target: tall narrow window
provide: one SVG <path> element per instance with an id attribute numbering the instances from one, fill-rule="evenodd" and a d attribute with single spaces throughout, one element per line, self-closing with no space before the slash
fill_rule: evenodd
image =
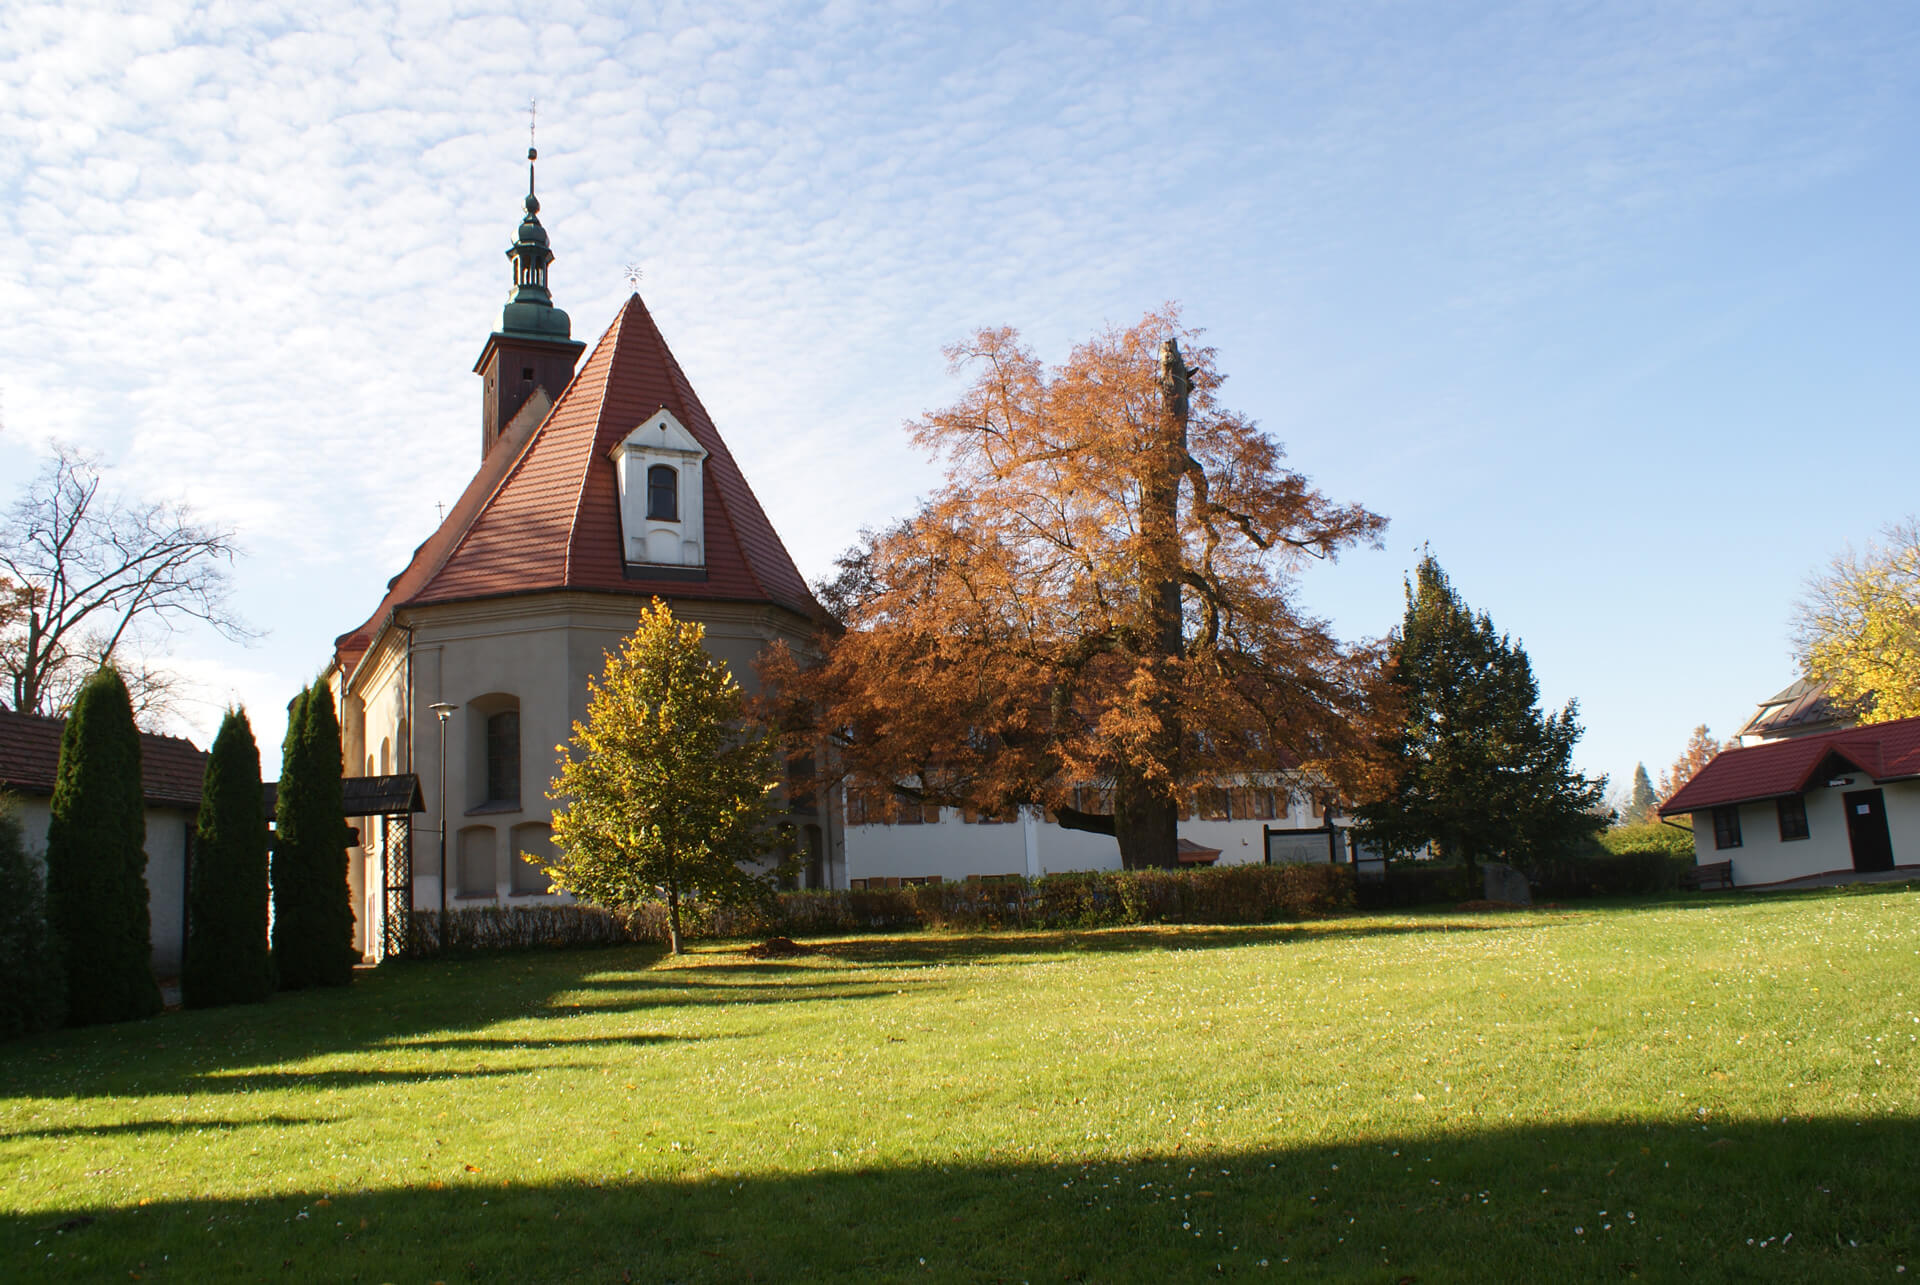
<path id="1" fill-rule="evenodd" d="M 517 805 L 520 801 L 520 742 L 519 714 L 516 709 L 490 715 L 486 724 L 486 748 L 487 802 L 491 804 L 505 803 Z"/>
<path id="2" fill-rule="evenodd" d="M 1716 848 L 1724 850 L 1743 847 L 1738 807 L 1737 804 L 1712 808 Z"/>
<path id="3" fill-rule="evenodd" d="M 1782 841 L 1808 839 L 1810 832 L 1804 795 L 1780 796 L 1777 800 L 1777 807 L 1780 837 Z"/>
<path id="4" fill-rule="evenodd" d="M 647 516 L 649 520 L 678 521 L 678 480 L 677 471 L 669 465 L 657 464 L 649 467 L 647 475 L 647 491 L 648 499 Z"/>

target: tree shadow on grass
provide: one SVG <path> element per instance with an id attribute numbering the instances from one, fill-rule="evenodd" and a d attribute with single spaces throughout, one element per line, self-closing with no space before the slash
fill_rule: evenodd
<path id="1" fill-rule="evenodd" d="M 262 1127 L 291 1127 L 334 1124 L 335 1117 L 270 1115 L 244 1120 L 176 1118 L 119 1122 L 111 1124 L 61 1126 L 0 1133 L 0 1143 L 36 1139 L 44 1140 L 88 1137 L 97 1138 L 159 1134 L 177 1135 L 202 1130 L 224 1131 Z"/>
<path id="2" fill-rule="evenodd" d="M 704 1172 L 685 1155 L 635 1154 L 636 1167 L 691 1166 L 653 1182 L 615 1173 L 525 1185 L 492 1172 L 485 1181 L 456 1165 L 422 1187 L 327 1191 L 290 1182 L 269 1197 L 66 1205 L 0 1214 L 0 1268 L 10 1279 L 245 1279 L 515 1281 L 886 1279 L 983 1280 L 1181 1280 L 1215 1276 L 1272 1280 L 1289 1273 L 1341 1279 L 1520 1280 L 1631 1278 L 1682 1281 L 1891 1279 L 1917 1249 L 1913 1174 L 1920 1169 L 1920 1125 L 1911 1119 L 1717 1124 L 1582 1124 L 1382 1137 L 1353 1145 L 938 1164 L 741 1174 Z"/>
<path id="3" fill-rule="evenodd" d="M 1236 926 L 1153 925 L 1116 928 L 1017 930 L 971 933 L 932 932 L 875 937 L 833 937 L 808 940 L 821 957 L 834 962 L 932 966 L 1023 962 L 1031 957 L 1085 954 L 1126 954 L 1155 951 L 1173 953 L 1378 937 L 1522 930 L 1549 926 L 1548 921 L 1487 919 L 1483 922 L 1380 921 L 1373 919 L 1332 919 L 1301 923 Z"/>

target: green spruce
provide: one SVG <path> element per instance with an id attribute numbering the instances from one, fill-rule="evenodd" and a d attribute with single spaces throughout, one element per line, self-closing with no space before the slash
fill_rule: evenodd
<path id="1" fill-rule="evenodd" d="M 1357 810 L 1362 838 L 1394 852 L 1412 852 L 1428 845 L 1470 867 L 1480 860 L 1503 860 L 1525 865 L 1580 845 L 1604 827 L 1604 778 L 1587 779 L 1572 769 L 1572 751 L 1581 733 L 1574 701 L 1556 714 L 1544 714 L 1529 659 L 1521 645 L 1496 630 L 1488 614 L 1471 612 L 1431 554 L 1423 557 L 1407 593 L 1404 621 L 1390 640 L 1392 684 L 1401 703 L 1403 720 L 1384 746 L 1397 766 L 1391 790 Z"/>
<path id="2" fill-rule="evenodd" d="M 46 852 L 48 919 L 66 954 L 68 981 L 67 1021 L 74 1025 L 140 1019 L 159 1013 L 163 1003 L 153 975 L 139 736 L 124 683 L 112 668 L 102 668 L 82 685 L 66 722 L 52 800 Z"/>
<path id="3" fill-rule="evenodd" d="M 64 1021 L 67 1000 L 64 955 L 47 922 L 44 882 L 38 862 L 29 854 L 13 800 L 0 795 L 0 1040 L 56 1028 Z"/>
<path id="4" fill-rule="evenodd" d="M 330 688 L 322 680 L 298 696 L 290 707 L 281 778 L 277 790 L 276 827 L 272 864 L 274 920 L 271 940 L 280 989 L 347 985 L 358 955 L 352 949 L 353 915 L 347 878 L 346 846 L 351 836 L 344 818 L 341 737 Z"/>
<path id="5" fill-rule="evenodd" d="M 264 1001 L 274 989 L 268 945 L 268 832 L 263 808 L 259 751 L 244 710 L 229 709 L 213 743 L 203 784 L 190 875 L 189 925 L 182 979 L 182 1000 L 189 1008 Z"/>

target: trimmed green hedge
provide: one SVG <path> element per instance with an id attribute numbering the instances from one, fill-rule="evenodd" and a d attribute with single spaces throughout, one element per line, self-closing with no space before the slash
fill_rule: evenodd
<path id="1" fill-rule="evenodd" d="M 1690 862 L 1695 854 L 1692 832 L 1660 823 L 1615 826 L 1599 835 L 1599 843 L 1610 853 L 1618 854 L 1656 852 L 1686 857 Z"/>
<path id="2" fill-rule="evenodd" d="M 1355 883 L 1347 867 L 1304 865 L 1254 865 L 1183 871 L 1099 872 L 990 883 L 963 882 L 881 889 L 782 892 L 760 906 L 730 907 L 682 903 L 683 932 L 697 939 L 924 929 L 1087 928 L 1150 924 L 1254 924 L 1318 916 L 1355 908 Z M 652 903 L 615 911 L 580 905 L 464 908 L 447 912 L 416 911 L 412 922 L 423 954 L 450 953 L 570 947 L 668 939 L 665 906 Z"/>

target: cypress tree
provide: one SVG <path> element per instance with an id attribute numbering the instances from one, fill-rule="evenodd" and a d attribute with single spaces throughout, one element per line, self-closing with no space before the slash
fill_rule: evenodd
<path id="1" fill-rule="evenodd" d="M 68 717 L 62 739 L 47 838 L 48 919 L 67 958 L 67 1021 L 76 1025 L 146 1018 L 160 1012 L 163 1003 L 153 975 L 139 738 L 124 683 L 114 669 L 102 668 L 84 683 Z"/>
<path id="2" fill-rule="evenodd" d="M 349 984 L 356 956 L 351 945 L 353 921 L 345 849 L 350 835 L 344 819 L 340 730 L 330 690 L 322 680 L 296 698 L 290 711 L 281 778 L 277 792 L 276 833 L 273 862 L 274 906 L 273 949 L 281 989 Z"/>
<path id="3" fill-rule="evenodd" d="M 22 830 L 12 800 L 0 795 L 0 1040 L 58 1027 L 64 1021 L 67 1000 L 63 953 L 47 922 L 44 883 L 38 864 L 27 852 Z"/>
<path id="4" fill-rule="evenodd" d="M 203 785 L 190 878 L 189 926 L 182 980 L 182 999 L 188 1008 L 264 1001 L 273 989 L 268 943 L 268 838 L 262 799 L 259 752 L 244 710 L 229 709 L 212 746 Z"/>

